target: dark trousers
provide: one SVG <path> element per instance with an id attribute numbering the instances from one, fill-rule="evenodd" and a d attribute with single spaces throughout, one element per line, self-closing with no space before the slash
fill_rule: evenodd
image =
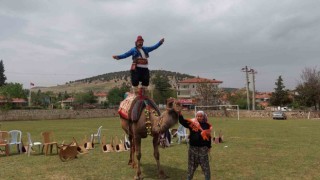
<path id="1" fill-rule="evenodd" d="M 131 80 L 132 86 L 138 86 L 139 84 L 140 81 L 142 85 L 143 86 L 149 86 L 149 80 L 150 76 L 149 74 L 149 70 L 148 68 L 144 68 L 136 67 L 136 69 L 135 70 L 131 70 Z"/>
<path id="2" fill-rule="evenodd" d="M 208 147 L 205 146 L 203 147 L 189 146 L 188 155 L 188 167 L 187 180 L 191 180 L 193 177 L 195 171 L 199 165 L 200 165 L 205 176 L 205 180 L 210 180 L 211 176 L 210 169 L 208 151 Z"/>

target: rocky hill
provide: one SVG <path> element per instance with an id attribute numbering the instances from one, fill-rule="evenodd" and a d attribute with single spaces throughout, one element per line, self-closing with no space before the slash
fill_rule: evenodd
<path id="1" fill-rule="evenodd" d="M 83 92 L 87 92 L 91 90 L 95 92 L 107 92 L 114 87 L 120 87 L 123 83 L 130 84 L 130 71 L 121 71 L 119 72 L 113 72 L 95 76 L 87 78 L 68 82 L 63 85 L 54 86 L 50 87 L 36 87 L 32 88 L 32 91 L 36 91 L 40 90 L 43 92 L 51 91 L 55 93 L 64 92 L 72 93 Z M 177 88 L 177 82 L 187 78 L 195 77 L 187 74 L 183 74 L 176 72 L 167 71 L 161 70 L 150 70 L 151 80 L 156 74 L 160 74 L 169 78 L 169 82 L 173 88 Z"/>

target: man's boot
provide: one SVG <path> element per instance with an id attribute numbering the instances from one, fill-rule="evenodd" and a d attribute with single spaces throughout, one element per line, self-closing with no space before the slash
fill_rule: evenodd
<path id="1" fill-rule="evenodd" d="M 148 87 L 149 86 L 143 86 L 139 89 L 141 89 L 140 92 L 141 90 L 141 95 L 147 97 L 148 97 L 148 92 L 149 94 Z"/>
<path id="2" fill-rule="evenodd" d="M 132 93 L 136 95 L 137 97 L 139 94 L 139 88 L 136 86 L 132 86 Z"/>

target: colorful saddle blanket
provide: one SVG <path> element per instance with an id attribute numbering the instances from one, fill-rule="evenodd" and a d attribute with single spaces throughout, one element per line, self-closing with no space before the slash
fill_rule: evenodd
<path id="1" fill-rule="evenodd" d="M 152 99 L 147 98 L 149 97 L 143 96 L 138 96 L 134 94 L 129 94 L 126 99 L 123 100 L 120 104 L 120 106 L 118 110 L 119 115 L 123 118 L 128 120 L 137 121 L 140 117 L 143 110 L 147 105 L 151 106 L 151 108 L 156 110 L 158 114 L 159 115 L 160 115 L 160 111 L 159 109 Z"/>

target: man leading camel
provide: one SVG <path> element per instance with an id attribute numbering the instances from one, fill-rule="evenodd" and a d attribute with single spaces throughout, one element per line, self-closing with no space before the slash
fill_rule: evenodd
<path id="1" fill-rule="evenodd" d="M 132 56 L 132 60 L 133 60 L 131 68 L 131 81 L 133 89 L 133 92 L 137 94 L 138 90 L 139 83 L 141 82 L 143 94 L 145 94 L 146 91 L 149 84 L 150 75 L 149 74 L 148 64 L 149 52 L 150 52 L 156 49 L 162 45 L 164 41 L 164 37 L 156 44 L 150 47 L 143 46 L 144 40 L 142 36 L 138 36 L 136 41 L 135 43 L 135 47 L 131 49 L 127 52 L 121 55 L 114 55 L 113 58 L 117 60 L 123 59 Z"/>

